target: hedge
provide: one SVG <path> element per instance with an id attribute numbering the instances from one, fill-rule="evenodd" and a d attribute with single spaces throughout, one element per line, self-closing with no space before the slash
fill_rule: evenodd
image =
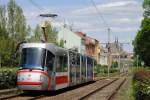
<path id="1" fill-rule="evenodd" d="M 135 73 L 133 77 L 133 83 L 134 95 L 136 100 L 149 100 L 150 96 L 150 70 L 142 70 L 135 72 Z"/>
<path id="2" fill-rule="evenodd" d="M 17 70 L 19 69 L 16 68 L 0 68 L 0 89 L 5 89 L 12 88 L 16 87 L 17 73 Z"/>

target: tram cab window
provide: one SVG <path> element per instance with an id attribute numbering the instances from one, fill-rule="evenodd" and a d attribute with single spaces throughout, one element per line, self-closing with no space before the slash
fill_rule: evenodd
<path id="1" fill-rule="evenodd" d="M 20 66 L 24 69 L 43 69 L 45 62 L 45 60 L 46 50 L 41 48 L 23 48 L 21 54 L 21 59 Z"/>
<path id="2" fill-rule="evenodd" d="M 67 56 L 59 56 L 57 59 L 56 72 L 66 72 L 67 70 Z"/>
<path id="3" fill-rule="evenodd" d="M 54 62 L 54 58 L 55 56 L 49 51 L 47 51 L 46 66 L 50 72 L 51 71 L 53 70 Z"/>

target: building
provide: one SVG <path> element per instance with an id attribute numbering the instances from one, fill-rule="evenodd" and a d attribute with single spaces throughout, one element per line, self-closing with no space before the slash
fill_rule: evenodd
<path id="1" fill-rule="evenodd" d="M 117 39 L 112 43 L 110 43 L 111 59 L 113 59 L 110 61 L 115 62 L 119 62 L 119 60 L 122 56 L 123 57 L 125 53 L 124 52 L 122 47 L 118 41 Z M 120 57 L 120 58 L 119 58 L 119 57 Z"/>
<path id="2" fill-rule="evenodd" d="M 101 45 L 100 53 L 100 57 L 99 64 L 104 65 L 108 65 L 108 49 L 102 46 Z"/>
<path id="3" fill-rule="evenodd" d="M 99 41 L 95 39 L 88 36 L 86 36 L 86 34 L 82 32 L 74 32 L 65 27 L 62 27 L 60 31 L 58 33 L 58 41 L 59 41 L 63 40 L 64 42 L 64 47 L 68 49 L 73 49 L 78 50 L 76 51 L 82 54 L 85 54 L 89 56 L 94 57 L 99 64 L 100 56 L 100 50 Z"/>
<path id="4" fill-rule="evenodd" d="M 99 41 L 86 35 L 85 33 L 81 32 L 76 32 L 76 34 L 82 38 L 82 44 L 86 45 L 85 46 L 85 54 L 87 55 L 95 58 L 98 64 L 99 64 L 100 56 L 100 50 Z"/>
<path id="5" fill-rule="evenodd" d="M 78 50 L 76 51 L 82 54 L 86 53 L 85 52 L 85 45 L 83 41 L 82 37 L 79 36 L 75 33 L 69 29 L 65 27 L 62 27 L 58 33 L 58 41 L 60 42 L 62 39 L 64 42 L 64 48 L 75 50 Z"/>
<path id="6" fill-rule="evenodd" d="M 85 43 L 86 51 L 86 55 L 91 56 L 95 58 L 98 64 L 99 64 L 100 56 L 100 50 L 99 41 L 88 36 L 86 36 Z"/>

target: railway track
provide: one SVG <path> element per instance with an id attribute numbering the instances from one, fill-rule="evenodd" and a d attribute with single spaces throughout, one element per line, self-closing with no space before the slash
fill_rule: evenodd
<path id="1" fill-rule="evenodd" d="M 116 87 L 111 94 L 109 92 L 109 99 L 107 96 L 107 99 L 102 99 L 103 100 L 111 100 L 117 92 L 121 86 L 124 82 L 125 81 L 124 79 L 114 78 L 110 78 L 109 80 L 104 78 L 99 80 L 98 80 L 95 82 L 90 84 L 78 86 L 74 88 L 71 88 L 60 90 L 56 92 L 52 91 L 54 92 L 42 93 L 37 93 L 39 94 L 35 93 L 29 94 L 24 93 L 20 94 L 12 95 L 6 97 L 2 97 L 2 99 L 0 96 L 0 100 L 44 100 L 42 99 L 47 100 L 60 100 L 58 99 L 63 100 L 94 100 L 90 97 L 92 96 L 99 92 L 104 90 L 104 89 L 113 85 L 114 86 L 113 84 L 118 84 L 114 87 Z M 95 100 L 102 100 L 100 99 L 94 99 Z"/>
<path id="2" fill-rule="evenodd" d="M 121 78 L 117 80 L 113 82 L 112 82 L 109 84 L 104 86 L 104 87 L 96 89 L 96 90 L 86 95 L 79 99 L 82 100 L 112 100 L 115 95 L 117 92 L 125 82 L 126 80 L 126 78 Z"/>
<path id="3" fill-rule="evenodd" d="M 117 78 L 113 78 L 109 80 L 105 79 L 100 80 L 92 84 L 90 84 L 86 86 L 71 90 L 72 91 L 68 91 L 57 95 L 49 96 L 43 98 L 37 99 L 39 100 L 43 100 L 41 99 L 48 100 L 78 100 L 84 96 L 92 92 L 98 88 L 100 88 L 101 86 L 101 88 L 106 86 L 112 83 L 117 80 L 119 80 Z"/>
<path id="4" fill-rule="evenodd" d="M 0 100 L 36 100 L 34 99 L 44 96 L 40 94 L 39 95 L 35 94 L 37 95 L 33 95 L 33 93 L 31 94 L 22 93 L 20 94 L 12 94 L 5 96 L 0 97 Z"/>

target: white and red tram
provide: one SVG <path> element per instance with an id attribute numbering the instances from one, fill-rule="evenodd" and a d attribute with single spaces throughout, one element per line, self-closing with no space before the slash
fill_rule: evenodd
<path id="1" fill-rule="evenodd" d="M 91 81 L 93 80 L 93 74 L 94 64 L 95 60 L 93 58 L 83 55 L 80 54 L 76 52 L 62 48 L 50 43 L 25 43 L 21 45 L 21 57 L 20 70 L 18 71 L 17 80 L 18 87 L 22 90 L 56 90 L 75 85 Z"/>

